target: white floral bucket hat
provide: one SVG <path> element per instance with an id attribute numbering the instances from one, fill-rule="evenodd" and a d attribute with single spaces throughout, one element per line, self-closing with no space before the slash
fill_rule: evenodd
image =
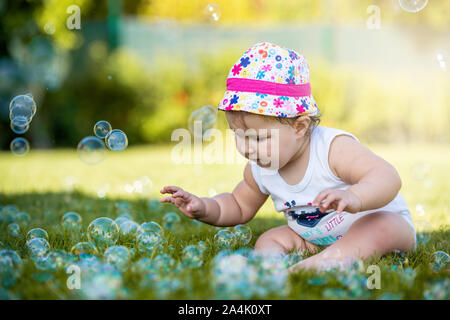
<path id="1" fill-rule="evenodd" d="M 294 51 L 268 42 L 262 42 L 254 45 L 246 51 L 236 64 L 230 70 L 227 80 L 227 89 L 218 107 L 219 110 L 242 111 L 263 115 L 289 118 L 304 115 L 313 116 L 319 113 L 318 107 L 311 93 L 311 87 L 309 81 L 309 69 L 306 59 Z"/>

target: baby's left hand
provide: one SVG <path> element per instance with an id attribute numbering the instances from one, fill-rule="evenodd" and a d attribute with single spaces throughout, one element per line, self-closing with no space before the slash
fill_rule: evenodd
<path id="1" fill-rule="evenodd" d="M 356 213 L 361 211 L 362 203 L 360 199 L 356 194 L 349 190 L 328 189 L 319 193 L 316 197 L 312 203 L 313 206 L 318 207 L 320 203 L 319 211 L 324 212 L 331 208 L 337 211 L 338 214 L 345 210 L 347 212 Z"/>

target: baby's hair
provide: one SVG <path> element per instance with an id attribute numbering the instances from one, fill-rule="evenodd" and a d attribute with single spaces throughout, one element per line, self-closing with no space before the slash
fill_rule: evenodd
<path id="1" fill-rule="evenodd" d="M 287 124 L 293 127 L 294 121 L 303 116 L 292 117 L 292 118 L 283 117 L 279 117 L 254 114 L 264 118 L 264 119 L 268 121 L 279 121 L 280 123 Z M 314 116 L 309 116 L 310 120 L 311 120 L 308 127 L 307 134 L 307 135 L 311 135 L 312 131 L 320 124 L 321 118 L 322 115 L 320 113 Z M 241 122 L 242 118 L 245 114 L 249 114 L 247 112 L 241 111 L 228 110 L 225 112 L 231 112 L 231 114 L 236 115 Z"/>

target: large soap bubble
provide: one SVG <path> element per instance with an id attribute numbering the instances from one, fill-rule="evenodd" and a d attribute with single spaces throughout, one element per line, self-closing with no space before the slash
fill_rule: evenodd
<path id="1" fill-rule="evenodd" d="M 81 160 L 87 164 L 92 165 L 98 164 L 105 158 L 106 150 L 103 141 L 96 137 L 93 136 L 89 136 L 82 139 L 78 145 L 77 150 L 78 150 L 78 154 Z"/>
<path id="2" fill-rule="evenodd" d="M 115 130 L 111 130 L 105 138 L 106 144 L 109 149 L 113 151 L 121 151 L 125 150 L 128 145 L 128 140 L 126 135 L 123 131 L 118 129 L 113 129 Z"/>
<path id="3" fill-rule="evenodd" d="M 94 126 L 94 133 L 98 138 L 103 139 L 109 134 L 112 129 L 112 128 L 109 122 L 102 120 L 100 121 L 98 121 Z"/>
<path id="4" fill-rule="evenodd" d="M 105 248 L 114 245 L 118 239 L 119 233 L 119 229 L 116 223 L 112 219 L 104 217 L 96 219 L 89 224 L 88 229 L 88 237 L 90 242 L 94 244 L 98 248 Z"/>

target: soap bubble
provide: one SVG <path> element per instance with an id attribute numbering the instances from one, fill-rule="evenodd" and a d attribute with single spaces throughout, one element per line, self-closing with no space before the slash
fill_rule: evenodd
<path id="1" fill-rule="evenodd" d="M 98 138 L 103 139 L 109 134 L 112 129 L 112 128 L 109 122 L 102 120 L 103 121 L 98 121 L 94 126 L 94 133 Z"/>
<path id="2" fill-rule="evenodd" d="M 150 211 L 154 211 L 155 212 L 160 210 L 162 206 L 159 200 L 154 199 L 150 199 L 148 202 L 148 207 Z"/>
<path id="3" fill-rule="evenodd" d="M 432 268 L 437 272 L 442 269 L 444 268 L 444 270 L 448 266 L 450 259 L 449 255 L 446 252 L 442 251 L 437 251 L 432 254 Z"/>
<path id="4" fill-rule="evenodd" d="M 14 155 L 18 156 L 22 156 L 26 155 L 29 151 L 30 148 L 29 145 L 28 141 L 24 138 L 20 137 L 17 137 L 11 141 L 10 145 L 10 149 Z"/>
<path id="5" fill-rule="evenodd" d="M 119 229 L 116 223 L 112 219 L 104 217 L 96 219 L 90 223 L 87 230 L 88 234 L 89 241 L 94 244 L 97 248 L 102 249 L 111 246 L 115 244 L 118 238 L 119 234 Z"/>
<path id="6" fill-rule="evenodd" d="M 250 228 L 248 226 L 244 225 L 238 225 L 233 228 L 233 232 L 237 241 L 241 244 L 245 245 L 249 243 L 252 237 L 252 233 Z"/>
<path id="7" fill-rule="evenodd" d="M 149 221 L 151 222 L 145 222 L 141 224 L 141 227 L 142 231 L 147 232 L 151 232 L 162 233 L 163 231 L 161 226 L 157 223 L 153 221 Z"/>
<path id="8" fill-rule="evenodd" d="M 81 225 L 82 219 L 80 215 L 78 213 L 74 212 L 66 212 L 62 218 L 61 223 L 64 230 L 69 231 L 81 230 Z"/>
<path id="9" fill-rule="evenodd" d="M 27 234 L 27 240 L 30 240 L 34 238 L 42 238 L 48 240 L 48 234 L 44 229 L 38 228 L 34 228 L 30 230 L 29 230 Z"/>
<path id="10" fill-rule="evenodd" d="M 212 4 L 214 3 L 207 5 L 204 10 L 205 15 L 209 21 L 214 21 L 214 22 L 218 21 L 221 15 L 221 11 L 220 7 L 216 4 Z"/>
<path id="11" fill-rule="evenodd" d="M 158 272 L 163 274 L 167 274 L 171 272 L 175 264 L 175 260 L 165 253 L 157 255 L 154 259 L 153 258 L 152 264 L 154 268 L 158 270 Z"/>
<path id="12" fill-rule="evenodd" d="M 173 231 L 175 231 L 176 230 L 181 219 L 180 218 L 178 214 L 174 212 L 167 212 L 163 217 L 163 227 L 168 230 Z"/>
<path id="13" fill-rule="evenodd" d="M 423 9 L 424 9 L 428 2 L 428 0 L 399 0 L 400 7 L 405 11 L 415 13 L 420 11 Z"/>
<path id="14" fill-rule="evenodd" d="M 202 256 L 203 252 L 201 249 L 194 245 L 187 245 L 183 250 L 183 254 L 182 252 L 183 257 L 182 260 L 183 266 L 190 268 L 196 268 L 200 267 L 203 263 L 203 258 Z"/>
<path id="15" fill-rule="evenodd" d="M 20 226 L 16 223 L 10 223 L 7 228 L 8 234 L 12 237 L 16 238 L 20 236 Z"/>
<path id="16" fill-rule="evenodd" d="M 141 253 L 148 254 L 152 254 L 154 250 L 158 249 L 158 248 L 162 243 L 163 242 L 163 238 L 161 234 L 156 232 L 144 232 L 139 235 L 137 239 L 138 249 Z"/>
<path id="17" fill-rule="evenodd" d="M 129 218 L 122 216 L 120 216 L 114 220 L 118 227 L 119 227 L 119 231 L 120 229 L 121 224 L 125 222 L 130 220 Z"/>
<path id="18" fill-rule="evenodd" d="M 26 244 L 30 257 L 34 260 L 41 257 L 45 256 L 49 252 L 50 246 L 47 240 L 43 238 L 31 238 L 33 239 L 27 241 Z"/>
<path id="19" fill-rule="evenodd" d="M 80 242 L 76 244 L 71 248 L 71 254 L 78 256 L 85 255 L 96 255 L 98 254 L 98 250 L 97 249 L 92 243 L 88 242 Z"/>
<path id="20" fill-rule="evenodd" d="M 19 119 L 14 120 L 16 121 L 11 121 L 10 124 L 11 129 L 14 133 L 19 134 L 23 134 L 28 131 L 29 127 L 29 122 L 23 121 Z"/>
<path id="21" fill-rule="evenodd" d="M 122 131 L 118 129 L 113 129 L 115 130 L 111 130 L 105 138 L 106 144 L 109 149 L 113 151 L 117 151 L 117 152 L 125 150 L 128 145 L 128 140 L 126 134 Z"/>
<path id="22" fill-rule="evenodd" d="M 54 271 L 59 270 L 64 268 L 67 262 L 68 258 L 68 254 L 63 250 L 51 250 L 47 255 L 39 257 L 34 261 L 35 263 L 36 268 L 43 271 Z"/>
<path id="23" fill-rule="evenodd" d="M 0 250 L 0 284 L 5 287 L 9 287 L 9 286 L 13 285 L 17 278 L 19 278 L 22 273 L 23 263 L 20 257 L 15 250 Z"/>
<path id="24" fill-rule="evenodd" d="M 14 220 L 20 225 L 18 226 L 24 227 L 28 226 L 29 223 L 31 219 L 29 214 L 25 212 L 18 212 L 16 215 Z"/>
<path id="25" fill-rule="evenodd" d="M 44 29 L 45 33 L 50 34 L 48 35 L 53 35 L 55 31 L 55 29 L 56 29 L 54 24 L 52 23 L 47 23 L 46 25 L 45 23 Z"/>
<path id="26" fill-rule="evenodd" d="M 427 221 L 423 220 L 418 220 L 414 221 L 414 227 L 416 231 L 417 242 L 423 244 L 427 243 L 430 239 L 429 238 L 429 234 L 431 231 L 431 226 Z"/>
<path id="27" fill-rule="evenodd" d="M 192 112 L 188 120 L 189 129 L 194 136 L 201 139 L 205 140 L 209 139 L 213 131 L 214 130 L 208 130 L 213 128 L 216 122 L 217 118 L 217 109 L 209 105 L 203 107 Z"/>
<path id="28" fill-rule="evenodd" d="M 131 220 L 127 220 L 127 221 L 122 222 L 119 228 L 119 234 L 121 241 L 127 242 L 131 240 L 135 240 L 137 236 L 141 233 L 141 230 L 140 225 L 135 222 Z"/>
<path id="29" fill-rule="evenodd" d="M 220 249 L 229 248 L 234 245 L 235 241 L 235 236 L 231 231 L 224 229 L 223 230 L 219 230 L 215 236 L 214 235 L 214 239 L 217 245 L 218 245 Z"/>
<path id="30" fill-rule="evenodd" d="M 104 255 L 106 259 L 106 261 L 110 263 L 120 270 L 126 270 L 130 261 L 130 255 L 129 251 L 126 247 L 122 246 L 111 246 L 106 249 Z"/>
<path id="31" fill-rule="evenodd" d="M 125 201 L 119 201 L 121 202 L 116 202 L 114 205 L 116 209 L 117 213 L 123 214 L 121 213 L 128 213 L 131 209 L 131 204 Z M 131 220 L 131 217 L 130 218 Z"/>
<path id="32" fill-rule="evenodd" d="M 37 109 L 36 104 L 31 94 L 26 94 L 24 95 L 19 95 L 13 98 L 10 103 L 9 107 L 10 115 L 10 119 L 14 121 L 15 117 L 19 120 L 24 120 L 28 123 L 31 121 L 35 114 Z"/>
<path id="33" fill-rule="evenodd" d="M 78 154 L 81 160 L 87 164 L 92 165 L 98 164 L 105 158 L 106 150 L 103 141 L 96 137 L 92 136 L 89 136 L 82 139 L 79 143 L 77 147 Z"/>

